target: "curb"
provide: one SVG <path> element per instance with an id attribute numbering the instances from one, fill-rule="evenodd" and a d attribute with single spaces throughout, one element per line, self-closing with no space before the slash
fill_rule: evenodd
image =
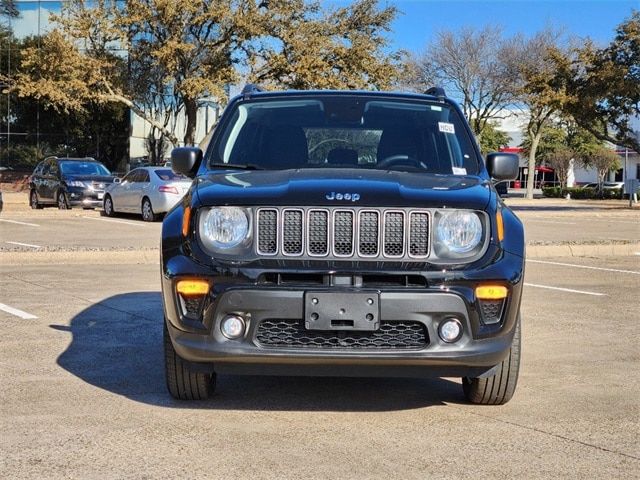
<path id="1" fill-rule="evenodd" d="M 159 265 L 159 253 L 157 249 L 150 249 L 146 250 L 118 250 L 96 251 L 73 251 L 33 252 L 22 251 L 0 252 L 0 268 L 5 266 L 44 265 L 80 265 L 84 264 L 105 265 Z M 631 256 L 640 253 L 640 242 L 635 243 L 601 244 L 569 244 L 547 245 L 528 245 L 526 250 L 527 258 L 579 257 L 592 256 L 602 257 L 615 256 Z"/>

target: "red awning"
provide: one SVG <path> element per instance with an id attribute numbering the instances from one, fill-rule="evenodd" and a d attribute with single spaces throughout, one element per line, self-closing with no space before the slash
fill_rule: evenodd
<path id="1" fill-rule="evenodd" d="M 535 169 L 536 171 L 546 173 L 553 173 L 554 171 L 554 169 L 548 167 L 542 166 L 539 166 L 535 167 Z"/>
<path id="2" fill-rule="evenodd" d="M 523 152 L 523 149 L 520 147 L 504 147 L 499 151 L 506 153 L 512 153 L 519 154 Z"/>

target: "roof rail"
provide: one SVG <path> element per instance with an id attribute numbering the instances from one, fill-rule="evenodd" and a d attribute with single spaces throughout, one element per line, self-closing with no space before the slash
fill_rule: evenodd
<path id="1" fill-rule="evenodd" d="M 261 86 L 256 84 L 252 84 L 250 83 L 245 85 L 241 92 L 245 100 L 250 98 L 251 95 L 258 92 L 262 92 L 266 90 Z"/>
<path id="2" fill-rule="evenodd" d="M 428 89 L 424 92 L 425 94 L 434 96 L 439 98 L 442 99 L 446 98 L 446 94 L 444 88 L 435 86 Z"/>

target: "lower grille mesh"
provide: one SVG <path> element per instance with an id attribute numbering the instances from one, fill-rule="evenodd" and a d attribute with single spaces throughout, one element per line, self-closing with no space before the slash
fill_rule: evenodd
<path id="1" fill-rule="evenodd" d="M 256 339 L 263 347 L 280 348 L 358 349 L 418 349 L 426 347 L 429 343 L 427 331 L 422 323 L 410 321 L 382 321 L 378 331 L 318 331 L 305 329 L 304 325 L 302 320 L 279 319 L 269 319 L 261 322 L 256 335 Z"/>
<path id="2" fill-rule="evenodd" d="M 501 300 L 481 300 L 480 304 L 483 323 L 490 324 L 497 323 L 500 321 L 503 308 L 504 300 L 500 299 Z"/>

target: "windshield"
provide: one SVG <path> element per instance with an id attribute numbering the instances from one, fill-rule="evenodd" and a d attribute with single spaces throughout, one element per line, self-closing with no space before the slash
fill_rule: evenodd
<path id="1" fill-rule="evenodd" d="M 370 168 L 461 175 L 479 173 L 478 161 L 472 141 L 458 112 L 447 104 L 408 99 L 384 98 L 360 95 L 320 95 L 315 96 L 272 98 L 241 102 L 230 114 L 208 154 L 209 167 L 231 165 L 261 169 L 322 168 Z"/>
<path id="2" fill-rule="evenodd" d="M 110 175 L 109 170 L 105 166 L 98 162 L 67 161 L 60 162 L 60 167 L 63 174 L 68 175 Z"/>
<path id="3" fill-rule="evenodd" d="M 184 175 L 176 173 L 169 169 L 162 169 L 160 170 L 154 170 L 154 173 L 163 181 L 172 181 L 189 180 Z"/>

